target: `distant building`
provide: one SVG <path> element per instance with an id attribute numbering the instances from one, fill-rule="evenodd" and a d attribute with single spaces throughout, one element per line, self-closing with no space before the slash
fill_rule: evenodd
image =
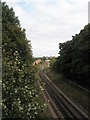
<path id="1" fill-rule="evenodd" d="M 35 60 L 33 64 L 33 67 L 36 63 L 36 65 L 40 63 L 42 61 L 39 59 L 37 60 Z"/>
<path id="2" fill-rule="evenodd" d="M 48 65 L 49 67 L 50 65 L 50 60 L 46 59 L 48 60 L 45 60 L 45 61 Z"/>
<path id="3" fill-rule="evenodd" d="M 88 3 L 88 23 L 90 23 L 90 0 Z"/>

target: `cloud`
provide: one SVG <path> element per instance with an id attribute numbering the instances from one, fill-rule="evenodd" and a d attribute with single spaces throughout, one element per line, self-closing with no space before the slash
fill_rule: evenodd
<path id="1" fill-rule="evenodd" d="M 76 35 L 75 34 L 80 32 L 81 29 L 87 24 L 88 20 L 88 0 L 86 0 L 82 2 L 82 0 L 23 0 L 23 2 L 20 0 L 15 0 L 13 3 L 11 0 L 7 0 L 8 4 L 13 7 L 16 14 L 16 16 L 18 16 L 21 23 L 21 26 L 26 29 L 26 34 L 28 39 L 31 40 L 34 56 L 54 55 L 56 55 L 57 56 L 59 51 L 58 46 L 59 43 L 62 42 L 69 40 L 72 38 L 72 35 Z M 20 4 L 21 3 L 23 4 Z"/>

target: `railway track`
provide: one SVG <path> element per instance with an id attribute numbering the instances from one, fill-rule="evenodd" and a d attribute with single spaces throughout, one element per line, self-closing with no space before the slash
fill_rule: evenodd
<path id="1" fill-rule="evenodd" d="M 78 87 L 84 91 L 88 92 L 89 94 L 90 92 L 90 90 L 87 89 L 81 86 L 76 83 L 69 80 L 67 80 L 68 82 L 73 84 Z"/>
<path id="2" fill-rule="evenodd" d="M 50 96 L 51 97 L 58 108 L 60 112 L 64 118 L 66 120 L 67 119 L 69 119 L 72 120 L 70 119 L 74 120 L 72 119 L 79 120 L 89 120 L 88 116 L 81 110 L 64 95 L 51 81 L 44 73 L 45 72 L 41 71 L 40 70 L 39 75 L 41 79 L 45 84 L 45 88 Z M 59 119 L 61 119 L 60 115 L 57 113 L 56 113 Z"/>

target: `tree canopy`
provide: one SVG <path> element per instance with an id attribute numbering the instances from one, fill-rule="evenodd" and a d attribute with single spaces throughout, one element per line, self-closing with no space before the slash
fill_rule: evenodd
<path id="1" fill-rule="evenodd" d="M 31 44 L 29 44 L 27 38 L 26 39 L 25 29 L 23 29 L 21 28 L 19 19 L 15 15 L 13 8 L 9 8 L 7 4 L 6 6 L 6 3 L 2 2 L 2 43 L 2 51 L 3 57 L 2 62 L 2 68 L 3 66 L 2 72 L 3 86 L 2 93 L 3 107 L 2 105 L 3 118 L 23 118 L 27 119 L 34 118 L 39 115 L 40 110 L 41 112 L 41 107 L 38 102 L 37 99 L 39 92 L 40 91 L 36 88 L 35 87 L 36 78 L 35 74 L 36 74 L 34 69 L 32 65 L 33 61 L 31 46 Z"/>
<path id="2" fill-rule="evenodd" d="M 62 43 L 59 44 L 59 50 L 60 48 L 59 55 L 59 56 L 57 60 L 54 65 L 54 68 L 57 72 L 62 73 L 68 78 L 72 80 L 76 80 L 75 81 L 83 83 L 87 85 L 90 84 L 90 82 L 88 76 L 90 73 L 90 24 L 89 24 L 85 26 L 83 30 L 81 30 L 79 34 L 76 34 L 76 35 L 72 37 L 72 40 Z"/>

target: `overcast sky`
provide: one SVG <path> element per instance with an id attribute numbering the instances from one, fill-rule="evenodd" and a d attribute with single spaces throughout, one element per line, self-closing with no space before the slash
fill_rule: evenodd
<path id="1" fill-rule="evenodd" d="M 19 18 L 22 28 L 25 28 L 26 30 L 26 35 L 29 40 L 31 40 L 32 49 L 33 51 L 33 56 L 37 57 L 38 56 L 58 56 L 59 48 L 59 43 L 62 43 L 68 40 L 71 40 L 73 35 L 74 35 L 79 33 L 81 29 L 83 29 L 86 24 L 87 26 L 88 20 L 88 0 L 21 0 L 14 0 L 14 2 L 11 1 L 13 0 L 2 0 L 5 1 L 11 7 L 13 7 L 15 14 Z"/>

